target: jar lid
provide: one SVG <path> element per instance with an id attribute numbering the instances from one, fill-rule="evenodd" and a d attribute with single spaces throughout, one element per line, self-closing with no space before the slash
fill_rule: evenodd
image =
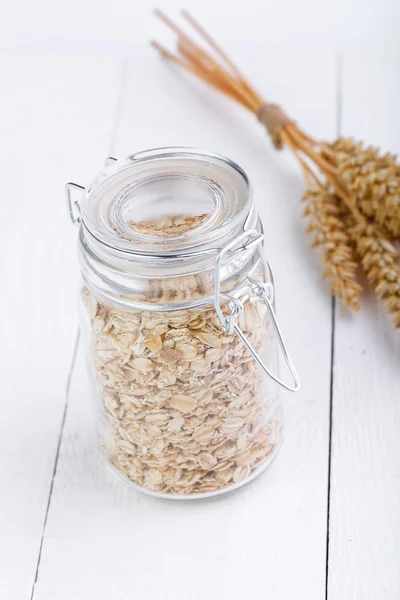
<path id="1" fill-rule="evenodd" d="M 236 164 L 220 155 L 189 148 L 162 148 L 138 153 L 115 161 L 105 167 L 86 191 L 80 205 L 82 223 L 92 236 L 102 243 L 115 250 L 133 254 L 169 257 L 218 246 L 242 229 L 252 205 L 250 184 L 244 171 Z"/>

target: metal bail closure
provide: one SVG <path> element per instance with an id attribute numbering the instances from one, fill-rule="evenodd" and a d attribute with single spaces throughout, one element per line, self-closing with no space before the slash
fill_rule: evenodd
<path id="1" fill-rule="evenodd" d="M 70 182 L 65 185 L 65 193 L 68 211 L 71 220 L 74 225 L 79 225 L 81 221 L 81 213 L 78 199 L 73 200 L 72 196 L 73 190 L 78 190 L 81 197 L 85 188 L 81 185 L 74 183 Z"/>
<path id="2" fill-rule="evenodd" d="M 81 221 L 81 213 L 80 209 L 79 200 L 73 200 L 72 195 L 74 191 L 79 191 L 79 198 L 81 198 L 82 194 L 85 190 L 84 187 L 76 183 L 68 182 L 65 186 L 65 193 L 68 211 L 71 220 L 74 225 L 79 225 Z M 104 161 L 103 168 L 105 168 L 117 161 L 118 159 L 109 155 Z"/>
<path id="3" fill-rule="evenodd" d="M 250 279 L 256 294 L 260 300 L 269 310 L 276 332 L 282 352 L 293 379 L 294 385 L 287 384 L 269 370 L 249 341 L 235 322 L 238 315 L 243 309 L 243 303 L 237 298 L 228 294 L 222 294 L 220 290 L 220 277 L 221 259 L 227 255 L 245 251 L 253 246 L 256 246 L 261 260 L 266 267 L 266 263 L 262 247 L 263 235 L 253 229 L 244 232 L 237 238 L 219 250 L 216 259 L 215 269 L 214 302 L 215 308 L 223 330 L 226 334 L 231 335 L 235 332 L 240 338 L 260 367 L 267 375 L 284 388 L 293 392 L 298 391 L 300 387 L 300 382 L 298 376 L 288 353 L 286 345 L 272 304 L 274 291 L 273 284 L 269 282 L 262 283 Z M 227 301 L 231 311 L 229 316 L 224 315 L 221 308 L 221 299 Z M 245 243 L 232 253 L 232 249 L 238 245 L 243 239 L 247 240 Z"/>
<path id="4" fill-rule="evenodd" d="M 106 167 L 112 164 L 118 160 L 117 158 L 110 156 L 109 156 L 105 159 L 103 167 Z"/>

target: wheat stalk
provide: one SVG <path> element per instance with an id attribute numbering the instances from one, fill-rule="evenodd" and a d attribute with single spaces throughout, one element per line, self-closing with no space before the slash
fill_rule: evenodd
<path id="1" fill-rule="evenodd" d="M 352 242 L 341 216 L 343 209 L 339 198 L 326 187 L 316 186 L 308 188 L 303 197 L 306 204 L 304 214 L 308 219 L 307 232 L 313 234 L 312 247 L 322 246 L 322 262 L 324 266 L 323 277 L 331 280 L 333 294 L 341 299 L 342 304 L 355 310 L 359 310 L 359 294 L 362 288 L 356 279 L 357 262 L 355 258 Z"/>
<path id="2" fill-rule="evenodd" d="M 359 258 L 361 266 L 366 275 L 367 279 L 374 289 L 378 297 L 383 300 L 388 312 L 392 314 L 394 324 L 396 328 L 400 327 L 400 276 L 399 255 L 394 246 L 380 232 L 376 225 L 364 222 L 355 224 L 349 231 L 352 238 L 355 244 L 356 252 Z"/>
<path id="3" fill-rule="evenodd" d="M 340 178 L 345 184 L 348 191 L 356 200 L 359 207 L 367 217 L 376 221 L 386 231 L 387 235 L 396 238 L 400 238 L 400 166 L 397 162 L 395 155 L 389 153 L 383 154 L 378 149 L 371 146 L 365 147 L 363 143 L 344 138 L 340 138 L 330 146 L 335 154 L 336 164 Z"/>

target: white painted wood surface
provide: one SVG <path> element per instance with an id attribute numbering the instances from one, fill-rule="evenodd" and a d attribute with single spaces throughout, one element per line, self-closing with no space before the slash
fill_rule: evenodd
<path id="1" fill-rule="evenodd" d="M 332 600 L 351 599 L 395 599 L 400 597 L 400 331 L 394 332 L 390 320 L 371 294 L 364 294 L 361 313 L 354 319 L 343 318 L 337 310 L 335 338 L 331 495 L 330 514 L 329 596 Z M 343 62 L 342 133 L 371 141 L 370 143 L 400 154 L 400 117 L 398 109 L 398 100 L 400 92 L 400 62 L 396 57 L 378 55 L 368 59 L 362 54 L 352 54 Z"/>
<path id="2" fill-rule="evenodd" d="M 333 311 L 328 286 L 321 281 L 317 255 L 310 250 L 300 215 L 303 180 L 289 153 L 276 154 L 260 128 L 248 114 L 202 86 L 178 74 L 147 52 L 126 62 L 85 57 L 14 57 L 0 62 L 0 73 L 5 92 L 0 100 L 1 151 L 6 202 L 1 203 L 1 257 L 3 332 L 2 361 L 5 388 L 0 425 L 2 451 L 0 465 L 0 597 L 9 600 L 113 600 L 119 598 L 195 600 L 323 598 L 327 598 L 362 600 L 399 597 L 400 490 L 399 485 L 399 341 L 371 298 L 356 317 Z M 122 156 L 140 149 L 164 145 L 189 145 L 212 149 L 236 159 L 249 173 L 266 232 L 268 257 L 275 275 L 280 319 L 303 384 L 300 394 L 285 396 L 286 438 L 281 454 L 269 472 L 237 494 L 212 501 L 175 504 L 152 499 L 129 491 L 113 480 L 99 460 L 81 352 L 77 355 L 66 406 L 65 395 L 76 331 L 75 295 L 78 276 L 75 229 L 68 222 L 63 200 L 63 184 L 70 179 L 87 185 L 107 154 Z M 382 75 L 380 58 L 372 76 L 362 59 L 344 54 L 342 78 L 333 54 L 294 49 L 257 59 L 253 49 L 240 47 L 241 66 L 268 97 L 280 102 L 304 127 L 319 137 L 333 138 L 339 126 L 337 108 L 342 100 L 342 129 L 400 151 L 395 95 L 400 88 L 398 65 L 389 61 Z M 334 326 L 334 377 L 331 383 L 332 322 Z M 383 101 L 387 112 L 378 112 Z"/>
<path id="3" fill-rule="evenodd" d="M 119 94 L 121 68 L 113 61 L 43 56 L 39 59 L 23 56 L 2 58 L 0 66 L 2 85 L 0 118 L 2 199 L 1 204 L 0 268 L 2 292 L 0 298 L 2 321 L 1 367 L 3 383 L 0 426 L 0 597 L 9 600 L 30 598 L 34 582 L 54 470 L 65 403 L 66 384 L 76 333 L 76 288 L 78 280 L 75 255 L 76 233 L 67 221 L 62 185 L 70 178 L 89 178 L 107 152 Z"/>

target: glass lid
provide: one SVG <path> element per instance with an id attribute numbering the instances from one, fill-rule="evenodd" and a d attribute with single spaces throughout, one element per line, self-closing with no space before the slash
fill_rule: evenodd
<path id="1" fill-rule="evenodd" d="M 82 223 L 94 238 L 113 249 L 133 254 L 167 256 L 181 252 L 216 247 L 226 239 L 242 229 L 252 203 L 250 186 L 246 174 L 238 165 L 219 155 L 188 148 L 161 148 L 132 155 L 116 161 L 104 168 L 87 190 L 81 204 Z"/>

